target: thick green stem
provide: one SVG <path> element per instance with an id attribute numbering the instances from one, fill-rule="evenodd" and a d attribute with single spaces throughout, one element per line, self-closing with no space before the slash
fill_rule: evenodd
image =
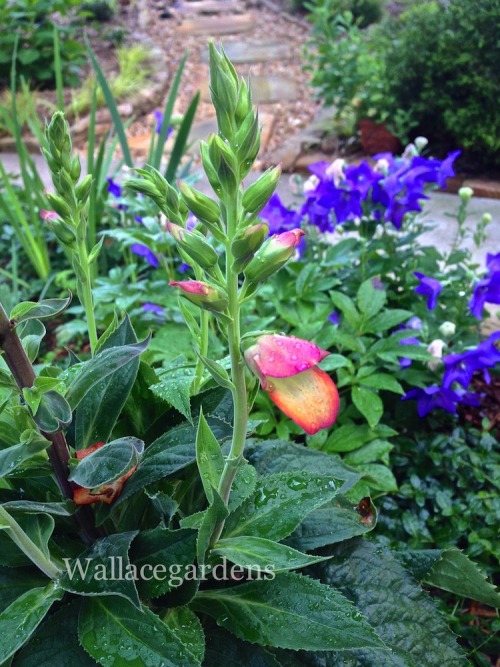
<path id="1" fill-rule="evenodd" d="M 40 570 L 50 578 L 53 579 L 59 577 L 60 571 L 57 567 L 39 548 L 28 536 L 21 527 L 5 509 L 0 504 L 0 526 L 5 527 L 7 534 L 12 540 Z"/>
<path id="2" fill-rule="evenodd" d="M 79 258 L 84 274 L 81 278 L 77 275 L 77 278 L 80 282 L 82 301 L 86 316 L 90 344 L 92 355 L 94 355 L 98 340 L 94 312 L 94 307 L 92 291 L 92 277 L 88 259 L 88 253 L 85 240 L 81 240 L 78 245 L 78 250 Z"/>

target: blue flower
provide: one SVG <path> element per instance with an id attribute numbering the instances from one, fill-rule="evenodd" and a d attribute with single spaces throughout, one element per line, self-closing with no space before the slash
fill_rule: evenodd
<path id="1" fill-rule="evenodd" d="M 120 185 L 110 177 L 106 179 L 108 183 L 108 192 L 117 198 L 121 197 L 122 193 L 122 190 Z"/>
<path id="2" fill-rule="evenodd" d="M 472 379 L 474 372 L 482 371 L 486 382 L 490 382 L 490 377 L 488 369 L 493 367 L 500 363 L 500 350 L 495 346 L 496 341 L 500 340 L 500 330 L 490 335 L 488 339 L 479 344 L 477 347 L 460 354 L 452 354 L 444 357 L 445 371 L 443 379 L 443 387 L 447 388 L 451 387 L 454 383 L 458 383 L 465 389 L 467 389 Z"/>
<path id="3" fill-rule="evenodd" d="M 149 302 L 147 302 L 142 305 L 143 310 L 147 312 L 151 312 L 157 315 L 163 316 L 164 314 L 164 308 L 156 304 Z"/>
<path id="4" fill-rule="evenodd" d="M 500 253 L 495 255 L 491 254 L 487 255 L 486 263 L 488 271 L 484 278 L 475 285 L 472 298 L 469 302 L 469 307 L 472 313 L 477 319 L 481 319 L 485 303 L 500 304 Z"/>
<path id="5" fill-rule="evenodd" d="M 332 324 L 337 325 L 338 325 L 340 321 L 340 317 L 338 312 L 335 310 L 329 314 L 328 319 Z"/>
<path id="6" fill-rule="evenodd" d="M 275 193 L 270 199 L 259 215 L 268 225 L 270 235 L 278 234 L 300 226 L 300 217 L 296 212 L 285 207 L 278 194 Z"/>
<path id="7" fill-rule="evenodd" d="M 154 110 L 153 113 L 154 116 L 156 121 L 156 128 L 155 130 L 156 134 L 160 134 L 162 130 L 163 118 L 163 114 L 162 112 L 158 110 Z M 166 138 L 168 139 L 171 134 L 172 134 L 173 130 L 172 126 L 169 126 L 167 130 Z"/>
<path id="8" fill-rule="evenodd" d="M 158 259 L 151 249 L 145 245 L 137 243 L 130 245 L 130 250 L 136 255 L 144 257 L 149 264 L 155 268 L 157 268 L 159 264 Z"/>
<path id="9" fill-rule="evenodd" d="M 413 399 L 417 401 L 417 411 L 420 418 L 424 417 L 432 410 L 439 407 L 449 413 L 456 413 L 458 403 L 466 403 L 470 405 L 479 405 L 479 398 L 473 394 L 468 394 L 463 392 L 459 392 L 446 388 L 434 385 L 426 388 L 415 388 L 408 391 L 402 398 L 402 400 L 409 400 Z"/>
<path id="10" fill-rule="evenodd" d="M 420 280 L 420 284 L 415 288 L 415 292 L 423 295 L 427 297 L 427 310 L 433 310 L 437 305 L 437 298 L 443 289 L 441 283 L 437 280 L 424 275 L 423 273 L 418 272 L 414 272 L 415 277 Z"/>
<path id="11" fill-rule="evenodd" d="M 190 265 L 186 263 L 182 263 L 178 268 L 178 272 L 182 274 L 190 270 L 191 270 L 192 267 Z"/>

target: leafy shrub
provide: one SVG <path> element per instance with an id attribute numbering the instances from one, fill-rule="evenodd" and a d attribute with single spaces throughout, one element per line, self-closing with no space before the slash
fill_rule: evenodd
<path id="1" fill-rule="evenodd" d="M 41 87 L 52 87 L 55 81 L 54 44 L 54 30 L 59 32 L 61 69 L 64 82 L 71 85 L 77 84 L 79 68 L 84 61 L 84 47 L 74 39 L 75 28 L 69 25 L 61 26 L 54 21 L 53 14 L 58 13 L 64 17 L 72 7 L 77 4 L 76 0 L 65 1 L 61 0 L 12 0 L 0 0 L 0 23 L 2 30 L 0 37 L 0 85 L 9 81 L 12 59 L 17 41 L 16 71 L 18 75 Z"/>
<path id="2" fill-rule="evenodd" d="M 379 21 L 382 17 L 382 0 L 313 0 L 308 5 L 309 10 L 313 13 L 327 9 L 329 15 L 343 14 L 350 11 L 356 23 L 362 28 Z"/>
<path id="3" fill-rule="evenodd" d="M 109 21 L 115 16 L 117 9 L 117 0 L 86 0 L 81 4 L 81 9 L 89 19 L 100 21 Z"/>

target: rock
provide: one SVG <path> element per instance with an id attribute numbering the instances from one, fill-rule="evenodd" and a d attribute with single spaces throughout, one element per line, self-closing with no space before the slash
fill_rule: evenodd
<path id="1" fill-rule="evenodd" d="M 272 40 L 260 40 L 259 43 L 243 42 L 236 41 L 225 44 L 224 48 L 227 55 L 234 64 L 263 62 L 267 62 L 277 60 L 289 60 L 292 56 L 291 44 L 270 39 Z M 202 62 L 208 63 L 209 59 L 209 53 L 207 48 L 202 52 Z"/>
<path id="2" fill-rule="evenodd" d="M 254 26 L 255 22 L 253 15 L 249 13 L 238 15 L 229 15 L 213 17 L 203 17 L 186 20 L 179 26 L 178 30 L 179 34 L 190 35 L 209 35 L 214 36 L 230 34 L 236 34 L 250 30 Z"/>

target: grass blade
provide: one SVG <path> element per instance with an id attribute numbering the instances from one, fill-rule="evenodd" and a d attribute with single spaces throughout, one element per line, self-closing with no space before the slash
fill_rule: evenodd
<path id="1" fill-rule="evenodd" d="M 174 180 L 178 167 L 183 156 L 199 102 L 200 98 L 200 93 L 198 92 L 193 98 L 185 115 L 176 137 L 176 138 L 170 159 L 165 173 L 165 177 L 168 182 L 172 182 Z"/>

